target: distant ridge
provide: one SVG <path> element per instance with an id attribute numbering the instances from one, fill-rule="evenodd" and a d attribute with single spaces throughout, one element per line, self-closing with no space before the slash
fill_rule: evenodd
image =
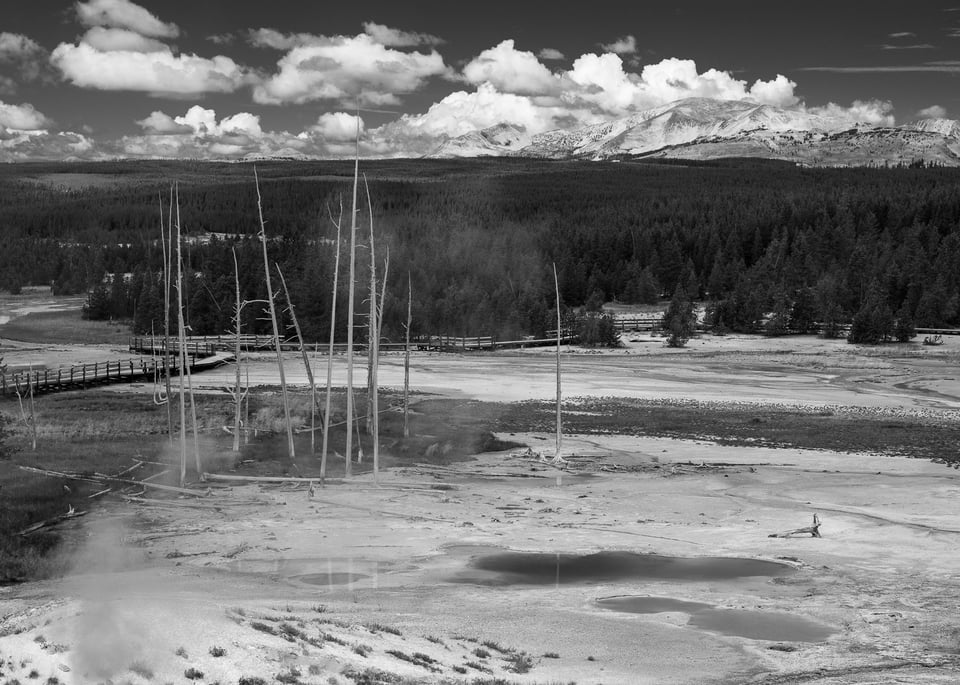
<path id="1" fill-rule="evenodd" d="M 876 166 L 923 163 L 960 166 L 960 123 L 947 119 L 929 119 L 894 127 L 883 127 L 866 124 L 850 125 L 849 121 L 803 110 L 788 109 L 748 102 L 692 98 L 671 103 L 609 122 L 566 130 L 556 130 L 529 136 L 523 129 L 504 123 L 447 140 L 427 157 L 438 158 L 506 156 L 527 158 L 608 160 L 650 157 L 656 158 L 713 159 L 728 157 L 748 157 L 774 159 L 819 166 Z"/>

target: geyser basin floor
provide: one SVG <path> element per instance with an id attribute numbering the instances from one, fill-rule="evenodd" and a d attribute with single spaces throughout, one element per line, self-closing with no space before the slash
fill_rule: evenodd
<path id="1" fill-rule="evenodd" d="M 717 608 L 707 603 L 686 601 L 663 597 L 633 596 L 622 596 L 598 599 L 597 606 L 615 611 L 640 614 L 654 614 L 668 612 L 688 613 L 690 617 L 688 625 L 724 635 L 771 641 L 802 642 L 821 642 L 837 631 L 828 626 L 803 618 L 781 613 Z"/>
<path id="2" fill-rule="evenodd" d="M 470 560 L 468 569 L 448 579 L 452 582 L 497 586 L 522 585 L 550 585 L 644 579 L 683 581 L 714 581 L 759 576 L 775 577 L 790 574 L 795 570 L 784 564 L 770 561 L 742 558 L 718 557 L 676 557 L 620 551 L 605 551 L 584 555 L 517 552 L 508 551 L 478 556 Z"/>

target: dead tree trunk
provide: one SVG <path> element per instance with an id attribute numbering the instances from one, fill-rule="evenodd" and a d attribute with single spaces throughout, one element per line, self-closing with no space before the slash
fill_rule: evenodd
<path id="1" fill-rule="evenodd" d="M 162 209 L 162 195 L 158 192 L 160 216 L 161 247 L 163 254 L 164 319 L 164 386 L 166 394 L 166 409 L 168 433 L 168 441 L 172 443 L 174 430 L 172 408 L 170 400 L 171 394 L 170 365 L 170 312 L 171 266 L 170 262 L 172 256 L 169 235 L 165 233 Z M 166 230 L 169 231 L 172 227 L 172 201 L 170 205 L 171 219 Z"/>
<path id="2" fill-rule="evenodd" d="M 234 430 L 234 436 L 232 448 L 233 452 L 239 452 L 240 448 L 241 418 L 241 408 L 246 391 L 241 393 L 241 317 L 242 307 L 238 265 L 235 247 L 232 251 L 235 268 L 235 291 L 236 295 L 235 312 L 235 361 L 236 365 L 235 384 L 233 395 L 235 403 Z"/>
<path id="3" fill-rule="evenodd" d="M 295 447 L 283 361 L 275 303 L 270 274 L 267 247 L 267 238 L 265 232 L 265 222 L 263 218 L 261 197 L 256 169 L 254 169 L 258 203 L 258 210 L 260 226 L 260 238 L 262 246 L 268 302 L 272 326 L 273 338 L 277 358 L 282 399 L 288 443 L 288 454 L 296 471 L 295 452 Z"/>
<path id="4" fill-rule="evenodd" d="M 305 346 L 294 308 L 286 282 L 279 265 L 275 264 L 277 270 L 280 277 L 287 304 L 287 311 L 289 312 L 305 367 L 311 392 L 311 398 L 315 397 L 315 382 L 307 351 Z M 311 430 L 311 454 L 315 453 L 315 443 L 314 432 Z M 311 414 L 315 414 L 315 408 L 311 399 Z"/>
<path id="5" fill-rule="evenodd" d="M 556 449 L 553 463 L 561 463 L 564 461 L 561 454 L 562 440 L 561 392 L 561 323 L 560 298 L 557 273 L 555 262 L 553 268 L 555 284 L 557 315 L 556 363 Z"/>
<path id="6" fill-rule="evenodd" d="M 345 454 L 345 477 L 350 477 L 352 469 L 352 448 L 354 413 L 353 372 L 353 353 L 355 290 L 356 232 L 357 196 L 359 173 L 359 150 L 360 120 L 358 114 L 357 120 L 355 168 L 352 197 L 350 237 L 348 314 L 347 331 L 347 378 L 346 405 L 347 422 Z"/>
<path id="7" fill-rule="evenodd" d="M 403 402 L 404 411 L 403 437 L 409 437 L 409 425 L 408 421 L 409 409 L 409 382 L 410 360 L 410 331 L 412 323 L 412 281 L 410 273 L 408 271 L 408 308 L 405 331 L 404 381 Z"/>
<path id="8" fill-rule="evenodd" d="M 327 456 L 331 405 L 332 383 L 332 371 L 336 322 L 337 287 L 338 283 L 342 217 L 342 200 L 341 198 L 339 220 L 335 222 L 337 230 L 334 277 L 332 286 L 331 305 L 331 319 L 328 349 L 326 391 L 324 417 L 320 474 L 321 480 L 325 478 L 326 474 Z"/>
<path id="9" fill-rule="evenodd" d="M 810 535 L 817 538 L 822 537 L 819 531 L 821 523 L 816 512 L 813 516 L 813 522 L 811 526 L 801 528 L 779 533 L 770 534 L 768 537 L 775 538 L 786 538 L 798 535 Z"/>

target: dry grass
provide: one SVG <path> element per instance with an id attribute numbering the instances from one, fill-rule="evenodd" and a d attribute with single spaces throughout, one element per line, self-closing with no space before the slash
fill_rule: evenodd
<path id="1" fill-rule="evenodd" d="M 62 344 L 125 344 L 129 339 L 131 334 L 129 326 L 126 322 L 91 321 L 83 319 L 79 309 L 71 309 L 27 314 L 0 326 L 0 337 L 31 343 L 48 343 L 52 341 Z"/>

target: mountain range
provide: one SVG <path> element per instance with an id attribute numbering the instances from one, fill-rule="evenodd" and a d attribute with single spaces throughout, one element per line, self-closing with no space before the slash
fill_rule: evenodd
<path id="1" fill-rule="evenodd" d="M 671 158 L 701 160 L 734 157 L 778 159 L 813 166 L 884 166 L 922 162 L 960 167 L 960 122 L 947 119 L 927 119 L 895 127 L 875 126 L 861 123 L 852 125 L 849 120 L 803 109 L 789 109 L 749 102 L 693 98 L 681 100 L 609 122 L 530 135 L 522 128 L 505 123 L 446 140 L 428 157 L 441 158 L 503 156 L 534 158 L 603 160 L 643 158 Z"/>

